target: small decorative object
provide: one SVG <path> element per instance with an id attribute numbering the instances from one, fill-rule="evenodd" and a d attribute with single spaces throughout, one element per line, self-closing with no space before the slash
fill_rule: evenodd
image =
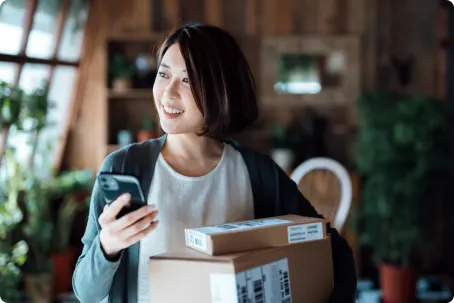
<path id="1" fill-rule="evenodd" d="M 122 147 L 126 146 L 132 143 L 132 135 L 130 131 L 126 130 L 122 130 L 118 132 L 118 144 Z"/>
<path id="2" fill-rule="evenodd" d="M 114 55 L 109 67 L 113 80 L 113 88 L 115 91 L 122 92 L 126 91 L 132 88 L 132 79 L 136 72 L 136 68 L 134 64 L 128 62 L 121 54 Z"/>
<path id="3" fill-rule="evenodd" d="M 154 126 L 154 121 L 150 116 L 146 115 L 145 114 L 142 118 L 142 127 L 139 132 L 138 131 L 137 138 L 138 142 L 141 142 L 149 140 L 157 137 L 158 136 L 155 125 Z"/>
<path id="4" fill-rule="evenodd" d="M 448 180 L 448 140 L 447 124 L 451 117 L 449 104 L 435 99 L 392 92 L 375 92 L 361 96 L 358 103 L 359 115 L 359 128 L 356 145 L 356 160 L 359 171 L 364 178 L 361 201 L 356 209 L 355 220 L 360 242 L 372 250 L 374 260 L 379 268 L 381 288 L 383 293 L 383 302 L 396 302 L 405 303 L 414 302 L 419 268 L 428 254 L 432 253 L 434 237 L 438 232 L 435 219 L 439 217 L 436 206 L 438 194 L 443 191 L 443 180 Z"/>

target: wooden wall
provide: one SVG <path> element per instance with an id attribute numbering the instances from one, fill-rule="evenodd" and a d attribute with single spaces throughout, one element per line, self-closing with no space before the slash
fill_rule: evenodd
<path id="1" fill-rule="evenodd" d="M 128 1 L 112 0 L 94 0 L 95 13 L 102 22 L 98 22 L 97 27 L 88 33 L 97 39 L 92 45 L 92 59 L 86 62 L 88 71 L 83 79 L 86 83 L 80 86 L 85 90 L 79 99 L 79 111 L 75 114 L 65 154 L 65 167 L 97 170 L 105 154 L 106 116 L 105 42 L 106 36 L 126 33 L 133 38 L 153 32 L 166 32 L 178 25 L 190 21 L 206 22 L 223 27 L 232 33 L 239 41 L 250 63 L 256 79 L 260 79 L 260 42 L 265 36 L 358 34 L 362 38 L 361 77 L 363 90 L 371 90 L 377 87 L 397 87 L 397 78 L 391 63 L 391 57 L 396 56 L 404 57 L 410 54 L 416 58 L 414 80 L 407 89 L 419 93 L 435 94 L 438 82 L 436 60 L 437 45 L 436 34 L 437 1 L 416 0 L 412 1 L 374 0 L 174 0 L 132 0 Z M 272 110 L 264 108 L 261 115 L 264 120 L 286 120 L 291 109 Z"/>

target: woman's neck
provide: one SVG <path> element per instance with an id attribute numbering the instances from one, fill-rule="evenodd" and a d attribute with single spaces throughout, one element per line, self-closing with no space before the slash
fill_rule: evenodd
<path id="1" fill-rule="evenodd" d="M 168 134 L 162 152 L 165 156 L 166 155 L 192 161 L 202 161 L 220 157 L 222 156 L 223 148 L 223 144 L 219 140 L 193 134 Z"/>

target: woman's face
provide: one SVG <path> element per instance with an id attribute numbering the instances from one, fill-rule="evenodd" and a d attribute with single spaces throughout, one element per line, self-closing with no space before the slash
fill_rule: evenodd
<path id="1" fill-rule="evenodd" d="M 157 110 L 159 115 L 161 127 L 166 133 L 171 134 L 196 133 L 201 131 L 203 127 L 203 116 L 196 104 L 191 89 L 185 63 L 180 51 L 178 44 L 173 44 L 167 51 L 162 59 L 153 88 L 153 94 Z"/>

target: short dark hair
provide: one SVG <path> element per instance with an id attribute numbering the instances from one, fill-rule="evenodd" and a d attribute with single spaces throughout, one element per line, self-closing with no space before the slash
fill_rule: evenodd
<path id="1" fill-rule="evenodd" d="M 158 64 L 160 64 L 165 52 L 174 44 L 178 44 L 185 62 L 192 92 L 196 103 L 204 118 L 204 127 L 202 135 L 217 138 L 225 138 L 241 131 L 256 120 L 258 116 L 258 110 L 255 81 L 246 59 L 235 39 L 226 31 L 215 26 L 196 23 L 191 23 L 181 27 L 170 34 L 161 45 L 158 55 Z"/>

